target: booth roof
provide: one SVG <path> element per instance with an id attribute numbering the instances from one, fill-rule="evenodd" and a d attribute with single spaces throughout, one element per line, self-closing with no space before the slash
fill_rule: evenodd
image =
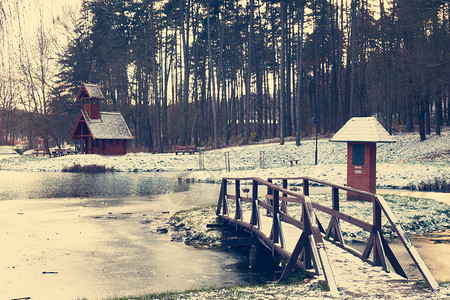
<path id="1" fill-rule="evenodd" d="M 395 141 L 392 137 L 377 120 L 376 118 L 372 117 L 353 117 L 329 140 L 332 142 L 363 142 L 386 143 L 394 143 Z"/>

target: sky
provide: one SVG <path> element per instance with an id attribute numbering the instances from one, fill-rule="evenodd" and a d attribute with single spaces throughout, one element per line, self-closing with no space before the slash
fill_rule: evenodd
<path id="1" fill-rule="evenodd" d="M 0 27 L 0 50 L 2 54 L 0 58 L 0 72 L 5 73 L 5 68 L 9 68 L 8 59 L 12 59 L 19 51 L 18 48 L 22 43 L 31 44 L 35 39 L 41 23 L 46 32 L 51 33 L 51 35 L 61 42 L 61 45 L 65 44 L 67 40 L 65 33 L 61 26 L 56 26 L 58 18 L 63 21 L 68 21 L 69 11 L 72 11 L 78 14 L 83 0 L 0 0 L 0 16 L 1 20 Z"/>

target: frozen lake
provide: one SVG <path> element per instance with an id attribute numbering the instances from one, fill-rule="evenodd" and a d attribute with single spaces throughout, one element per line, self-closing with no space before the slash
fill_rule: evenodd
<path id="1" fill-rule="evenodd" d="M 0 171 L 0 243 L 2 247 L 0 254 L 0 299 L 7 299 L 31 297 L 31 299 L 73 299 L 85 297 L 91 299 L 130 295 L 143 295 L 147 293 L 215 286 L 226 286 L 264 281 L 260 274 L 249 272 L 243 257 L 233 252 L 195 249 L 182 243 L 170 242 L 171 234 L 157 234 L 156 229 L 167 221 L 169 214 L 181 209 L 217 201 L 219 186 L 204 184 L 187 185 L 178 181 L 176 174 L 160 173 L 138 173 L 76 174 L 40 172 L 18 172 Z"/>

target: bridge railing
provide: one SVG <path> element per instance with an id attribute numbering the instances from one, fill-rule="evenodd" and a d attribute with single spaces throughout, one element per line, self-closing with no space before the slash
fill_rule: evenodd
<path id="1" fill-rule="evenodd" d="M 438 285 L 409 240 L 385 201 L 381 196 L 358 190 L 307 177 L 283 178 L 270 178 L 266 181 L 255 177 L 246 178 L 223 178 L 217 209 L 217 214 L 227 221 L 256 234 L 262 243 L 271 250 L 276 251 L 288 260 L 281 278 L 287 278 L 295 265 L 306 271 L 313 267 L 316 274 L 324 273 L 331 291 L 335 288 L 335 283 L 323 243 L 322 235 L 330 241 L 359 257 L 363 260 L 372 264 L 382 266 L 385 271 L 389 272 L 388 259 L 395 272 L 406 278 L 406 275 L 382 234 L 382 211 L 387 218 L 419 270 L 431 288 L 436 289 Z M 341 212 L 339 194 L 340 190 L 350 192 L 353 196 L 358 195 L 372 203 L 372 222 L 370 223 Z M 341 221 L 345 221 L 370 233 L 365 249 L 362 253 L 346 245 L 343 236 L 340 224 Z M 302 230 L 301 236 L 291 255 L 284 249 L 285 245 L 281 220 Z M 331 188 L 331 207 L 311 201 L 309 197 L 309 189 L 310 183 L 314 183 Z M 261 207 L 266 210 L 266 214 L 272 218 L 272 226 L 270 237 L 266 239 L 260 230 L 261 222 L 259 208 Z M 301 205 L 302 214 L 300 219 L 291 216 L 288 212 L 288 203 L 296 203 Z M 330 221 L 325 231 L 316 215 L 315 210 L 320 211 L 330 216 Z M 252 204 L 250 223 L 244 222 L 242 202 Z M 297 192 L 298 188 L 288 189 L 289 181 L 301 181 L 303 185 L 303 193 Z M 259 186 L 263 186 L 268 189 L 262 200 L 258 198 Z M 235 203 L 234 217 L 230 217 L 229 199 Z M 245 196 L 241 193 L 241 182 L 247 183 L 251 181 L 251 189 L 245 184 L 243 189 Z M 234 184 L 234 193 L 229 192 L 229 182 Z M 274 181 L 281 181 L 281 186 L 274 184 Z"/>

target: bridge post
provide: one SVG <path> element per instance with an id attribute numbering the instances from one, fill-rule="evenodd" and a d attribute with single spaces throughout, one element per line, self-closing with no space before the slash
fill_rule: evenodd
<path id="1" fill-rule="evenodd" d="M 284 239 L 282 231 L 280 219 L 279 214 L 280 210 L 279 205 L 279 191 L 275 189 L 273 191 L 274 195 L 273 200 L 273 220 L 272 224 L 271 237 L 274 244 L 276 243 L 280 243 L 282 248 L 284 248 Z"/>
<path id="2" fill-rule="evenodd" d="M 258 229 L 260 229 L 260 219 L 259 206 L 257 202 L 258 200 L 258 182 L 255 180 L 253 180 L 252 183 L 252 209 L 251 222 L 250 220 L 251 225 L 256 226 L 257 226 Z"/>
<path id="3" fill-rule="evenodd" d="M 273 196 L 274 192 L 273 194 L 273 190 L 272 188 L 268 186 L 267 189 L 267 195 L 272 196 Z M 268 205 L 269 203 L 272 207 L 273 205 L 273 200 L 268 199 Z M 266 212 L 266 216 L 270 216 L 270 213 L 268 209 Z M 268 179 L 268 182 L 272 184 L 272 179 Z"/>
<path id="4" fill-rule="evenodd" d="M 221 210 L 223 215 L 228 215 L 228 207 L 226 198 L 227 192 L 227 181 L 224 177 L 222 180 L 222 182 L 219 196 L 218 207 L 217 205 L 216 215 L 220 215 Z"/>
<path id="5" fill-rule="evenodd" d="M 240 194 L 240 180 L 236 179 L 235 182 L 235 190 L 236 202 L 235 219 L 237 220 L 241 220 L 243 219 L 242 215 L 242 211 L 240 203 L 241 203 Z"/>
<path id="6" fill-rule="evenodd" d="M 335 241 L 333 242 L 337 242 L 341 244 L 341 246 L 345 246 L 344 237 L 343 239 L 342 231 L 340 227 L 340 221 L 337 217 L 333 216 L 332 216 L 328 227 L 325 236 L 326 239 L 330 239 L 330 237 Z M 332 187 L 332 206 L 333 210 L 338 211 L 339 211 L 339 189 L 336 187 Z"/>
<path id="7" fill-rule="evenodd" d="M 307 179 L 303 179 L 303 193 L 305 196 L 309 196 L 309 180 Z"/>
<path id="8" fill-rule="evenodd" d="M 374 245 L 373 249 L 374 253 L 374 264 L 378 266 L 383 266 L 383 269 L 387 272 L 389 271 L 388 267 L 386 263 L 386 258 L 384 248 L 382 244 L 381 238 L 382 220 L 381 208 L 379 204 L 376 199 L 372 199 L 373 205 L 373 224 L 375 233 L 374 240 Z"/>
<path id="9" fill-rule="evenodd" d="M 382 236 L 381 230 L 382 226 L 381 217 L 381 207 L 375 197 L 372 198 L 373 208 L 373 222 L 372 231 L 369 238 L 362 256 L 363 259 L 366 260 L 368 259 L 371 252 L 373 252 L 373 265 L 378 266 L 382 266 L 384 271 L 389 272 L 389 267 L 386 261 L 386 256 L 382 240 Z"/>
<path id="10" fill-rule="evenodd" d="M 287 214 L 287 202 L 283 201 L 282 200 L 281 207 L 281 211 Z M 288 185 L 288 181 L 285 177 L 285 179 L 282 179 L 282 187 L 285 189 L 287 189 Z M 285 193 L 283 193 L 283 197 L 287 197 L 287 194 Z"/>

